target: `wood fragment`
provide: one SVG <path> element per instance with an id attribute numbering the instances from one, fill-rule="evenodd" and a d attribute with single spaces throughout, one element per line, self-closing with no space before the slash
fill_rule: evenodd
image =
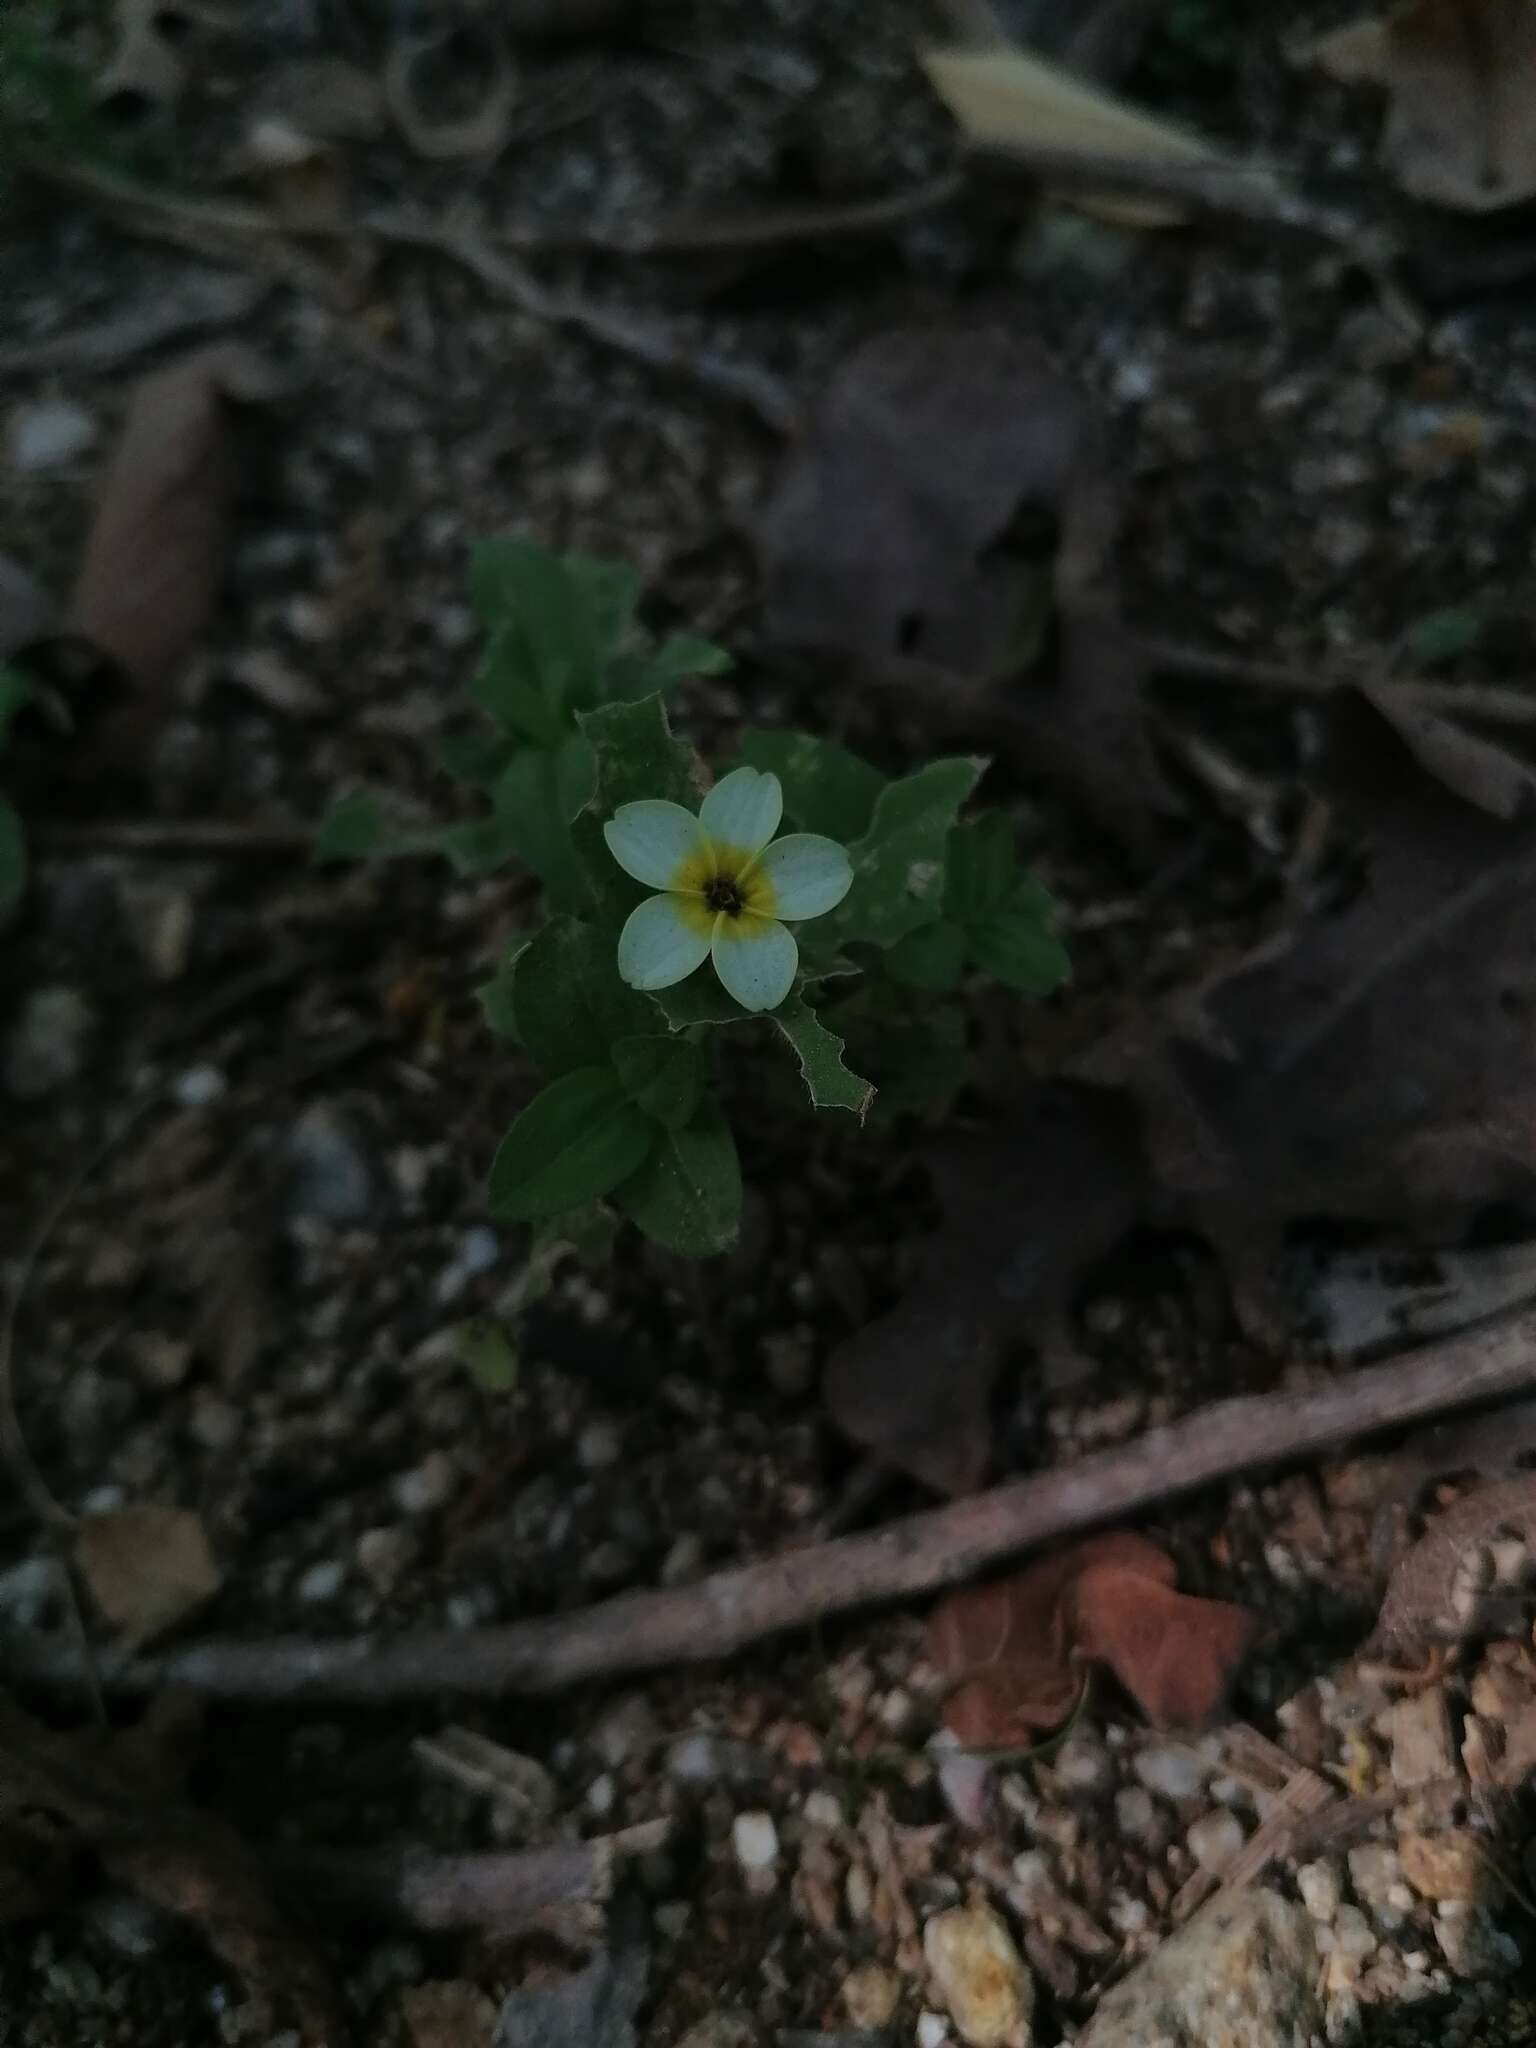
<path id="1" fill-rule="evenodd" d="M 1138 1510 L 1254 1469 L 1284 1465 L 1326 1448 L 1457 1408 L 1527 1393 L 1536 1385 L 1536 1314 L 1523 1312 L 1411 1355 L 1349 1373 L 1310 1391 L 1238 1397 L 1205 1408 L 1116 1449 L 852 1536 L 770 1557 L 677 1588 L 624 1594 L 576 1613 L 482 1629 L 351 1637 L 203 1641 L 120 1664 L 105 1677 L 116 1689 L 139 1693 L 172 1684 L 225 1698 L 381 1702 L 413 1698 L 551 1692 L 602 1675 L 714 1660 L 753 1642 L 841 1613 L 936 1591 L 1054 1537 L 1124 1519 Z M 80 1661 L 68 1646 L 27 1639 L 7 1646 L 14 1675 L 59 1685 L 80 1682 Z"/>
<path id="2" fill-rule="evenodd" d="M 1360 677 L 1331 674 L 1324 669 L 1268 661 L 1155 637 L 1139 636 L 1138 644 L 1153 673 L 1232 683 L 1245 688 L 1322 700 L 1359 683 Z M 1381 678 L 1378 686 L 1403 708 L 1511 727 L 1536 727 L 1536 688 L 1507 684 L 1444 684 Z"/>

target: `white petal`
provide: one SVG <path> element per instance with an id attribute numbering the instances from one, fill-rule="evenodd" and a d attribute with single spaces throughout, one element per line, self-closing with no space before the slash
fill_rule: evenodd
<path id="1" fill-rule="evenodd" d="M 711 916 L 696 910 L 686 900 L 659 895 L 642 902 L 629 916 L 620 934 L 616 960 L 621 978 L 631 987 L 648 991 L 668 987 L 684 979 L 700 965 L 710 951 Z"/>
<path id="2" fill-rule="evenodd" d="M 840 903 L 852 885 L 852 868 L 845 849 L 831 839 L 816 834 L 791 834 L 768 845 L 753 866 L 752 873 L 764 875 L 773 887 L 773 914 L 784 919 L 799 920 L 822 915 Z"/>
<path id="3" fill-rule="evenodd" d="M 777 775 L 742 766 L 722 779 L 706 796 L 700 809 L 700 823 L 711 840 L 753 854 L 765 847 L 777 829 L 783 810 L 782 790 Z"/>
<path id="4" fill-rule="evenodd" d="M 604 826 L 604 837 L 615 860 L 633 878 L 654 888 L 666 888 L 688 857 L 697 853 L 703 843 L 698 819 L 680 806 L 660 799 L 622 803 Z"/>
<path id="5" fill-rule="evenodd" d="M 750 1011 L 774 1010 L 790 991 L 798 963 L 798 948 L 792 935 L 776 919 L 745 916 L 733 919 L 720 917 L 710 949 L 717 974 L 729 994 Z"/>

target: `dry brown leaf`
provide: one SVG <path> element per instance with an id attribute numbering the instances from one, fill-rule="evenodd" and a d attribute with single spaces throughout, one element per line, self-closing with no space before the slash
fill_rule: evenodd
<path id="1" fill-rule="evenodd" d="M 192 1512 L 139 1503 L 89 1516 L 80 1523 L 76 1555 L 78 1567 L 103 1618 L 124 1637 L 125 1645 L 136 1647 L 178 1625 L 214 1597 L 220 1586 L 220 1575 L 201 1519 Z"/>
<path id="2" fill-rule="evenodd" d="M 1483 212 L 1520 202 L 1536 194 L 1536 6 L 1529 0 L 1412 0 L 1385 17 L 1355 23 L 1324 37 L 1310 49 L 1312 58 L 1337 79 L 1385 86 L 1391 105 L 1381 145 L 1383 157 L 1404 189 L 1418 197 L 1461 210 Z"/>
<path id="3" fill-rule="evenodd" d="M 70 610 L 69 626 L 120 662 L 138 684 L 151 688 L 164 682 L 197 642 L 212 616 L 224 563 L 235 469 L 225 402 L 271 397 L 274 381 L 259 357 L 242 346 L 227 344 L 200 350 L 143 379 L 135 391 L 117 448 L 104 480 Z"/>
<path id="4" fill-rule="evenodd" d="M 1175 1566 L 1159 1547 L 1130 1532 L 1109 1532 L 1047 1556 L 1013 1579 L 962 1591 L 942 1603 L 929 1622 L 929 1653 L 937 1667 L 957 1682 L 945 1708 L 946 1725 L 971 1749 L 1024 1748 L 1067 1719 L 1081 1690 L 1084 1663 L 1105 1665 L 1155 1727 L 1200 1727 L 1220 1712 L 1241 1663 L 1261 1632 L 1260 1618 L 1230 1603 L 1193 1598 L 1174 1591 Z"/>
<path id="5" fill-rule="evenodd" d="M 943 1202 L 945 1222 L 928 1245 L 914 1283 L 890 1311 L 837 1347 L 828 1363 L 822 1395 L 834 1423 L 884 1465 L 901 1470 L 942 1492 L 961 1495 L 983 1483 L 992 1455 L 991 1393 L 1010 1341 L 1027 1335 L 1048 1352 L 1070 1349 L 1064 1321 L 1084 1272 L 1131 1226 L 1144 1204 L 1144 1172 L 1130 1099 L 1063 1086 L 1045 1088 L 989 1136 L 952 1142 L 929 1159 Z"/>
<path id="6" fill-rule="evenodd" d="M 1119 511 L 1098 455 L 1095 428 L 1079 395 L 1019 333 L 1018 323 L 1001 315 L 889 330 L 858 348 L 833 375 L 758 522 L 766 632 L 783 646 L 852 662 L 868 681 L 898 683 L 952 720 L 971 715 L 979 686 L 998 697 L 1033 767 L 1068 784 L 1116 835 L 1142 841 L 1168 803 L 1140 702 L 1140 657 L 1118 624 L 1110 562 Z M 1054 621 L 1061 652 L 1055 675 L 1014 683 L 1037 664 Z"/>
<path id="7" fill-rule="evenodd" d="M 242 1977 L 253 2000 L 274 2023 L 291 2015 L 306 2048 L 339 2048 L 347 2035 L 340 2004 L 323 1960 L 280 1911 L 251 1852 L 224 1823 L 187 1805 L 178 1783 L 186 1761 L 185 1717 L 177 1710 L 125 1733 L 53 1730 L 0 1697 L 0 1842 L 13 1842 L 18 1822 L 35 1826 L 45 1817 L 75 1849 L 90 1850 L 110 1876 L 165 1910 L 193 1921 L 217 1954 Z"/>

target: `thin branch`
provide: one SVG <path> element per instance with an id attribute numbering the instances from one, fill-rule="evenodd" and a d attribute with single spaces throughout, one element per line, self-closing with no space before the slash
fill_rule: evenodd
<path id="1" fill-rule="evenodd" d="M 765 369 L 728 360 L 690 342 L 676 329 L 543 286 L 514 255 L 500 251 L 468 224 L 434 222 L 392 213 L 378 213 L 368 217 L 367 229 L 383 241 L 444 256 L 462 266 L 498 297 L 534 318 L 574 329 L 593 341 L 665 373 L 684 376 L 750 410 L 776 435 L 787 436 L 796 429 L 802 408 L 787 386 Z"/>
<path id="2" fill-rule="evenodd" d="M 237 1699 L 381 1702 L 436 1696 L 551 1692 L 595 1677 L 716 1659 L 757 1641 L 862 1607 L 933 1593 L 1057 1536 L 1113 1521 L 1194 1489 L 1461 1407 L 1527 1393 L 1536 1385 L 1536 1313 L 1524 1312 L 1409 1356 L 1351 1373 L 1315 1391 L 1236 1398 L 1208 1407 L 1125 1446 L 886 1526 L 718 1573 L 691 1586 L 622 1595 L 580 1612 L 481 1630 L 356 1637 L 206 1641 L 130 1662 L 107 1674 L 109 1684 L 136 1692 L 170 1684 Z M 61 1646 L 20 1640 L 9 1651 L 15 1675 L 61 1683 L 78 1679 L 78 1662 Z"/>
<path id="3" fill-rule="evenodd" d="M 1138 636 L 1138 644 L 1153 671 L 1203 680 L 1229 682 L 1247 688 L 1322 700 L 1355 680 L 1316 668 L 1273 662 L 1158 638 Z M 1536 727 L 1536 690 L 1501 684 L 1445 684 L 1393 680 L 1387 685 L 1402 704 L 1419 710 L 1512 727 Z"/>
<path id="4" fill-rule="evenodd" d="M 609 229 L 518 222 L 498 228 L 497 246 L 524 254 L 593 253 L 640 258 L 701 254 L 729 254 L 878 235 L 947 206 L 967 189 L 961 174 L 948 172 L 881 197 L 818 205 L 741 208 L 671 215 L 638 227 Z"/>
<path id="5" fill-rule="evenodd" d="M 474 1930 L 497 1938 L 543 1931 L 577 1944 L 596 1938 L 619 1860 L 660 1849 L 670 1832 L 670 1822 L 663 1820 L 637 1826 L 607 1837 L 514 1853 L 479 1853 L 439 1856 L 416 1848 L 397 1851 L 286 1851 L 267 1859 L 282 1896 L 300 1895 L 319 1909 L 344 1916 L 389 1921 L 422 1931 Z"/>

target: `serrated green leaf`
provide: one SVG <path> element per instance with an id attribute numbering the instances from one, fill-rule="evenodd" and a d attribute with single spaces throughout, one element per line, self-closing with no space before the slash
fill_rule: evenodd
<path id="1" fill-rule="evenodd" d="M 572 829 L 577 856 L 604 922 L 616 926 L 648 891 L 619 868 L 608 849 L 601 826 L 621 803 L 652 798 L 674 801 L 696 811 L 703 795 L 701 769 L 693 750 L 673 736 L 660 695 L 653 694 L 635 702 L 610 704 L 580 716 L 580 729 L 592 746 L 595 764 L 593 795 Z"/>
<path id="2" fill-rule="evenodd" d="M 564 556 L 565 565 L 587 605 L 600 662 L 612 657 L 631 627 L 640 591 L 640 577 L 629 564 L 574 553 Z"/>
<path id="3" fill-rule="evenodd" d="M 528 657 L 538 689 L 550 710 L 562 719 L 569 709 L 596 701 L 606 640 L 600 644 L 598 622 L 601 598 L 596 603 L 592 563 L 575 573 L 567 560 L 523 538 L 500 536 L 479 543 L 472 557 L 471 588 L 476 611 L 497 634 L 513 626 Z M 610 606 L 615 595 L 610 588 L 605 597 Z"/>
<path id="4" fill-rule="evenodd" d="M 554 748 L 570 729 L 570 715 L 547 695 L 535 656 L 521 624 L 514 619 L 497 627 L 490 637 L 480 665 L 470 685 L 470 696 L 490 714 L 508 737 L 536 747 Z"/>
<path id="5" fill-rule="evenodd" d="M 520 1360 L 510 1335 L 501 1325 L 483 1317 L 475 1317 L 458 1326 L 454 1332 L 454 1348 L 458 1358 L 483 1391 L 500 1394 L 514 1391 L 520 1375 Z"/>
<path id="6" fill-rule="evenodd" d="M 590 794 L 593 774 L 591 748 L 581 736 L 573 732 L 559 749 L 527 748 L 518 751 L 507 764 L 493 794 L 496 815 L 509 846 L 540 877 L 553 901 L 563 907 L 580 907 L 588 895 L 572 842 L 571 823 Z"/>
<path id="7" fill-rule="evenodd" d="M 629 1100 L 611 1066 L 578 1068 L 549 1084 L 519 1116 L 498 1148 L 489 1179 L 490 1206 L 495 1215 L 526 1221 L 555 1216 L 607 1193 L 636 1174 L 662 1132 Z"/>
<path id="8" fill-rule="evenodd" d="M 512 752 L 512 744 L 504 734 L 472 731 L 441 736 L 437 745 L 437 761 L 441 771 L 456 780 L 488 793 L 504 770 Z"/>
<path id="9" fill-rule="evenodd" d="M 1036 996 L 1049 994 L 1070 978 L 1070 959 L 1063 944 L 1036 915 L 1029 911 L 1004 911 L 967 927 L 968 949 L 977 966 L 1008 987 Z"/>
<path id="10" fill-rule="evenodd" d="M 862 1122 L 876 1093 L 872 1085 L 843 1065 L 844 1041 L 824 1025 L 799 995 L 793 993 L 772 1015 L 772 1022 L 795 1051 L 814 1106 L 818 1108 L 842 1108 L 852 1111 Z"/>
<path id="11" fill-rule="evenodd" d="M 658 1143 L 638 1172 L 614 1191 L 613 1202 L 651 1238 L 668 1249 L 693 1256 L 705 1256 L 729 1250 L 738 1233 L 742 1199 L 740 1164 L 730 1127 L 716 1104 L 706 1099 L 695 1119 L 681 1130 L 657 1132 Z"/>
<path id="12" fill-rule="evenodd" d="M 757 1013 L 749 1012 L 725 991 L 709 963 L 705 962 L 695 973 L 682 982 L 652 993 L 651 1000 L 658 1006 L 671 1029 L 680 1030 L 698 1026 L 724 1025 L 750 1021 Z"/>
<path id="13" fill-rule="evenodd" d="M 854 873 L 853 886 L 841 905 L 827 917 L 827 927 L 841 939 L 889 947 L 907 933 L 939 917 L 943 900 L 947 840 L 960 807 L 972 791 L 986 764 L 982 760 L 961 757 L 938 760 L 886 787 L 878 796 L 867 832 L 848 849 Z"/>
<path id="14" fill-rule="evenodd" d="M 1018 882 L 1018 861 L 1012 826 L 1003 814 L 992 812 L 954 827 L 948 836 L 946 847 L 946 882 L 944 902 L 946 916 L 962 924 L 1000 910 L 1009 902 Z"/>
<path id="15" fill-rule="evenodd" d="M 513 1026 L 530 1055 L 547 1075 L 556 1076 L 577 1068 L 604 1064 L 615 1041 L 655 1031 L 656 1015 L 650 999 L 625 985 L 618 975 L 613 939 L 590 925 L 567 916 L 556 916 L 535 935 L 511 966 Z"/>
<path id="16" fill-rule="evenodd" d="M 28 872 L 27 846 L 21 819 L 13 806 L 0 794 L 0 925 L 7 921 L 18 905 L 25 891 Z"/>
<path id="17" fill-rule="evenodd" d="M 650 1034 L 619 1039 L 611 1046 L 610 1058 L 628 1096 L 647 1114 L 674 1131 L 689 1122 L 697 1110 L 704 1090 L 704 1062 L 697 1047 L 681 1037 Z"/>
<path id="18" fill-rule="evenodd" d="M 0 744 L 4 743 L 11 724 L 17 713 L 33 694 L 32 686 L 26 677 L 15 668 L 0 664 Z"/>
<path id="19" fill-rule="evenodd" d="M 339 800 L 323 820 L 316 834 L 313 859 L 317 863 L 363 858 L 388 850 L 389 830 L 383 810 L 377 799 L 367 793 L 358 793 Z"/>
<path id="20" fill-rule="evenodd" d="M 869 827 L 877 799 L 888 781 L 879 771 L 840 745 L 805 734 L 751 729 L 742 736 L 741 759 L 748 765 L 778 775 L 784 790 L 786 815 L 796 827 L 828 836 L 846 845 L 860 837 Z"/>
<path id="21" fill-rule="evenodd" d="M 959 981 L 965 959 L 966 941 L 962 928 L 947 917 L 908 933 L 884 954 L 884 966 L 891 977 L 903 985 L 933 993 L 943 993 L 953 989 Z"/>

